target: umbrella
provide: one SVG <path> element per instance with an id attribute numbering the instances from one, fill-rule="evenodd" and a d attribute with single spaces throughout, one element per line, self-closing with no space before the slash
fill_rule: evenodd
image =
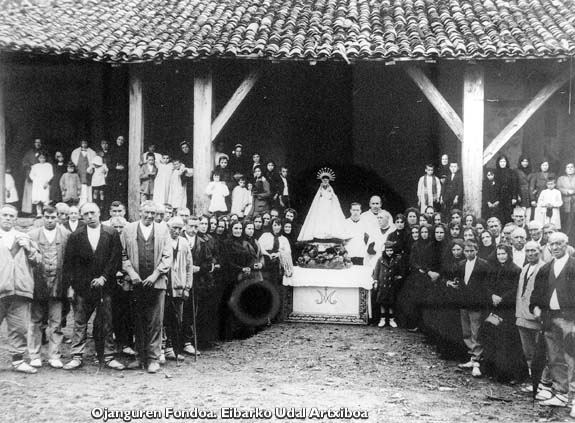
<path id="1" fill-rule="evenodd" d="M 542 323 L 537 342 L 534 355 L 532 360 L 531 367 L 532 388 L 533 388 L 532 394 L 533 402 L 534 402 L 538 391 L 538 387 L 541 380 L 542 375 L 547 363 L 547 350 L 544 333 L 545 334 L 544 323 Z"/>

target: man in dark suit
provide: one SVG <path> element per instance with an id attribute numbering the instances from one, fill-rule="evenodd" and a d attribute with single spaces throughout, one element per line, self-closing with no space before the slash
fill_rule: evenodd
<path id="1" fill-rule="evenodd" d="M 194 310 L 198 316 L 198 308 L 202 306 L 197 297 L 199 296 L 198 290 L 210 285 L 212 282 L 212 274 L 215 262 L 211 251 L 206 241 L 198 235 L 198 228 L 200 220 L 197 216 L 190 216 L 187 223 L 185 230 L 182 236 L 187 239 L 191 249 L 193 259 L 194 289 L 196 292 L 192 299 L 196 302 L 188 301 L 184 307 L 183 320 L 184 352 L 188 354 L 193 355 L 197 353 L 194 346 L 194 330 L 193 326 L 194 318 Z M 213 319 L 217 319 L 217 313 L 214 311 Z"/>
<path id="2" fill-rule="evenodd" d="M 288 168 L 285 166 L 281 166 L 280 174 L 278 180 L 278 187 L 277 191 L 279 199 L 279 204 L 283 210 L 291 207 L 291 198 L 290 200 L 292 186 L 291 185 L 291 181 L 288 176 Z"/>
<path id="3" fill-rule="evenodd" d="M 542 401 L 541 405 L 564 407 L 568 405 L 568 397 L 575 398 L 575 272 L 575 260 L 567 254 L 568 238 L 566 234 L 559 232 L 555 232 L 549 235 L 548 244 L 554 259 L 542 267 L 536 276 L 534 288 L 531 296 L 529 309 L 536 318 L 541 318 L 545 329 L 545 340 L 547 347 L 549 368 L 553 382 L 552 390 L 553 396 L 549 399 Z M 571 416 L 575 418 L 575 404 L 572 404 Z"/>
<path id="4" fill-rule="evenodd" d="M 483 351 L 482 347 L 478 340 L 479 329 L 484 319 L 484 312 L 486 305 L 486 290 L 490 269 L 488 262 L 477 257 L 477 242 L 468 240 L 464 242 L 464 254 L 467 259 L 458 265 L 456 276 L 456 280 L 447 282 L 447 286 L 458 290 L 462 308 L 460 310 L 461 323 L 464 341 L 471 359 L 467 362 L 459 365 L 460 368 L 468 369 L 472 369 L 472 376 L 477 377 L 481 377 L 480 362 Z"/>
<path id="5" fill-rule="evenodd" d="M 94 311 L 96 312 L 94 323 L 94 338 L 99 359 L 104 362 L 106 367 L 117 370 L 123 370 L 125 365 L 114 359 L 114 346 L 112 332 L 112 305 L 111 295 L 117 272 L 120 268 L 122 255 L 120 240 L 117 232 L 113 229 L 100 224 L 100 209 L 95 203 L 86 203 L 80 209 L 86 225 L 70 235 L 64 258 L 63 275 L 68 278 L 70 289 L 68 296 L 73 304 L 74 314 L 74 327 L 71 351 L 72 359 L 64 366 L 64 370 L 73 370 L 82 366 L 87 336 L 87 324 Z"/>
<path id="6" fill-rule="evenodd" d="M 463 203 L 463 183 L 461 173 L 457 162 L 453 162 L 449 164 L 449 169 L 450 173 L 446 176 L 445 184 L 443 194 L 443 204 L 444 210 L 448 212 L 454 208 L 461 208 Z"/>

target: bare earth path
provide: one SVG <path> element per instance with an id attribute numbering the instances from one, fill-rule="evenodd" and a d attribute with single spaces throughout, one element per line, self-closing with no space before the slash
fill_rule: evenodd
<path id="1" fill-rule="evenodd" d="M 201 355 L 196 364 L 189 356 L 179 368 L 172 361 L 154 376 L 141 371 L 115 372 L 107 369 L 99 370 L 92 357 L 88 357 L 84 368 L 72 373 L 45 367 L 36 375 L 20 375 L 10 371 L 4 324 L 0 332 L 0 422 L 77 422 L 104 421 L 103 416 L 97 420 L 91 416 L 92 409 L 120 411 L 133 410 L 160 410 L 162 418 L 131 420 L 141 422 L 164 421 L 222 421 L 226 414 L 221 408 L 232 408 L 228 413 L 259 409 L 260 413 L 272 413 L 272 419 L 256 417 L 229 421 L 287 421 L 274 414 L 277 407 L 305 408 L 306 418 L 297 421 L 437 422 L 504 421 L 525 422 L 570 420 L 567 410 L 551 410 L 532 404 L 529 396 L 519 393 L 516 387 L 498 384 L 487 379 L 473 379 L 469 373 L 458 370 L 455 362 L 446 361 L 438 357 L 433 346 L 424 343 L 422 335 L 371 327 L 300 324 L 284 324 L 271 327 L 246 340 L 223 343 Z M 166 418 L 165 408 L 177 410 L 214 412 L 214 420 Z M 367 412 L 367 419 L 321 419 L 316 412 L 331 410 L 343 417 L 341 408 L 358 413 Z M 109 418 L 109 422 L 122 422 L 122 418 Z"/>

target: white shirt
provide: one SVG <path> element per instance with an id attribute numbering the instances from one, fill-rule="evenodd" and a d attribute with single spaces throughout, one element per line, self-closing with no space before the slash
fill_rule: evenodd
<path id="1" fill-rule="evenodd" d="M 565 265 L 568 259 L 569 255 L 565 254 L 564 256 L 559 259 L 555 259 L 553 263 L 553 269 L 555 277 L 558 277 Z M 550 310 L 559 310 L 560 308 L 558 301 L 557 295 L 557 291 L 555 288 L 550 299 L 549 306 Z"/>
<path id="2" fill-rule="evenodd" d="M 284 184 L 284 189 L 282 194 L 283 196 L 287 196 L 289 195 L 288 191 L 288 187 L 287 178 L 284 177 L 280 175 L 281 178 Z"/>
<path id="3" fill-rule="evenodd" d="M 139 226 L 141 231 L 143 236 L 144 236 L 144 240 L 148 240 L 150 236 L 153 229 L 153 224 L 148 225 L 150 226 L 146 226 L 141 222 L 140 221 Z"/>
<path id="4" fill-rule="evenodd" d="M 75 232 L 76 228 L 77 230 L 78 224 L 79 221 L 71 221 L 70 219 L 69 224 L 70 228 L 72 232 Z"/>
<path id="5" fill-rule="evenodd" d="M 44 227 L 43 230 L 43 232 L 46 238 L 50 244 L 54 243 L 54 242 L 56 235 L 56 229 L 50 230 L 49 230 Z"/>
<path id="6" fill-rule="evenodd" d="M 352 236 L 345 245 L 346 250 L 347 250 L 350 257 L 357 257 L 364 258 L 366 251 L 366 245 L 364 240 L 364 236 L 367 231 L 361 219 L 356 222 L 349 218 L 346 220 L 347 232 Z"/>
<path id="7" fill-rule="evenodd" d="M 16 231 L 13 227 L 11 230 L 7 231 L 0 230 L 0 241 L 7 249 L 11 249 L 15 241 L 16 237 Z"/>
<path id="8" fill-rule="evenodd" d="M 88 226 L 87 227 L 87 233 L 89 241 L 93 251 L 95 252 L 97 248 L 100 236 L 100 233 L 101 229 L 99 224 L 96 228 L 92 228 Z"/>
<path id="9" fill-rule="evenodd" d="M 517 250 L 514 247 L 512 250 L 513 261 L 518 267 L 522 268 L 525 262 L 525 249 Z"/>
<path id="10" fill-rule="evenodd" d="M 471 274 L 473 271 L 477 258 L 472 259 L 474 260 L 466 260 L 465 266 L 464 281 L 465 285 L 467 285 L 469 281 Z"/>

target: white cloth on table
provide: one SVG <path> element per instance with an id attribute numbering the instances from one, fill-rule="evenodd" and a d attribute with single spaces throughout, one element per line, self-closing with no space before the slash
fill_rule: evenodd
<path id="1" fill-rule="evenodd" d="M 372 269 L 367 266 L 356 266 L 348 268 L 340 269 L 320 269 L 306 268 L 295 266 L 291 277 L 284 276 L 283 281 L 283 285 L 296 287 L 311 286 L 349 288 L 362 288 L 368 290 L 372 288 L 373 281 L 372 276 Z"/>

